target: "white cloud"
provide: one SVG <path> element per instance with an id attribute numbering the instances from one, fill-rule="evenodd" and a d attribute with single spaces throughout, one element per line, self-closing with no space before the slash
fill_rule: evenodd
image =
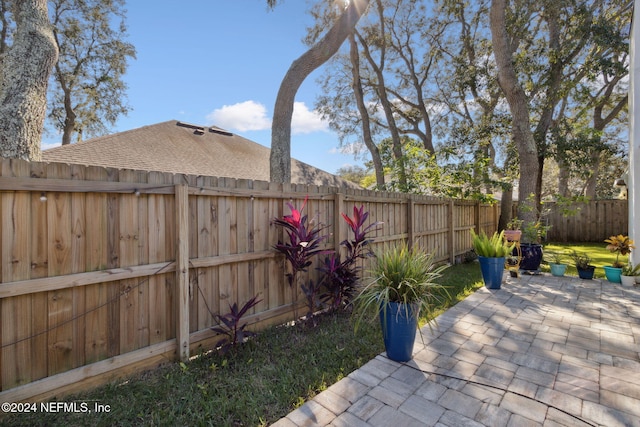
<path id="1" fill-rule="evenodd" d="M 267 115 L 267 110 L 264 105 L 252 100 L 230 105 L 225 105 L 218 109 L 216 109 L 206 116 L 206 120 L 210 123 L 225 129 L 239 131 L 239 132 L 269 130 L 271 127 L 271 119 Z M 310 111 L 307 107 L 304 102 L 295 102 L 291 126 L 292 130 L 292 134 L 307 134 L 319 131 L 328 131 L 329 128 L 327 122 L 323 121 L 320 116 L 316 111 Z"/>
<path id="2" fill-rule="evenodd" d="M 252 100 L 243 102 L 232 105 L 225 105 L 221 108 L 215 110 L 206 116 L 207 121 L 224 129 L 240 131 L 241 132 L 263 130 L 270 129 L 271 125 L 271 121 L 267 116 L 265 106 Z"/>
<path id="3" fill-rule="evenodd" d="M 292 134 L 306 134 L 318 131 L 328 131 L 329 127 L 327 122 L 323 121 L 320 115 L 317 111 L 310 111 L 307 107 L 304 102 L 294 102 L 294 110 L 292 120 Z"/>

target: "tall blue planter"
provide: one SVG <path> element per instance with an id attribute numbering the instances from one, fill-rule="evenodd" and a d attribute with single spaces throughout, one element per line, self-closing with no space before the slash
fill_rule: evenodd
<path id="1" fill-rule="evenodd" d="M 485 286 L 490 289 L 501 289 L 502 278 L 504 270 L 505 261 L 505 257 L 486 257 L 480 256 L 478 257 Z"/>
<path id="2" fill-rule="evenodd" d="M 400 362 L 405 362 L 411 360 L 417 328 L 417 319 L 414 306 L 391 302 L 387 307 L 386 312 L 382 307 L 379 313 L 386 353 L 389 359 Z"/>

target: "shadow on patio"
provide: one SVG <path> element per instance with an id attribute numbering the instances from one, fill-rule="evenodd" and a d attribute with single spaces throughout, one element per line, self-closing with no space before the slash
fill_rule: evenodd
<path id="1" fill-rule="evenodd" d="M 431 331 L 427 325 L 417 337 L 413 361 L 403 364 L 389 360 L 382 354 L 276 423 L 277 426 L 434 426 L 522 426 L 533 425 L 576 426 L 640 426 L 640 288 L 627 288 L 602 280 L 584 281 L 576 277 L 526 276 L 506 278 L 501 290 L 481 289 L 440 316 Z"/>

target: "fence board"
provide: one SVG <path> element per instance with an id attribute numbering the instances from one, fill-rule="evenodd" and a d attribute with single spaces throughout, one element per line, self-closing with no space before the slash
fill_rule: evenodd
<path id="1" fill-rule="evenodd" d="M 289 264 L 273 248 L 284 232 L 271 221 L 289 213 L 288 201 L 299 209 L 307 196 L 309 221 L 329 226 L 324 248 L 335 248 L 352 234 L 339 213 L 352 214 L 355 205 L 370 213 L 367 225 L 380 220 L 385 223 L 372 233 L 374 250 L 406 240 L 435 253 L 438 259 L 447 261 L 470 248 L 469 229 L 495 229 L 496 209 L 475 203 L 437 199 L 421 196 L 228 179 L 18 161 L 2 161 L 0 181 L 0 279 L 0 331 L 2 346 L 0 353 L 0 397 L 9 402 L 13 396 L 24 396 L 31 380 L 46 378 L 33 385 L 33 396 L 44 396 L 42 385 L 58 384 L 63 391 L 71 390 L 81 372 L 90 372 L 98 366 L 101 373 L 113 362 L 113 373 L 129 373 L 133 367 L 150 366 L 158 361 L 158 350 L 176 349 L 179 359 L 187 358 L 191 347 L 214 340 L 212 313 L 226 312 L 228 303 L 242 304 L 256 294 L 262 301 L 251 311 L 252 327 L 291 320 L 293 303 L 305 304 L 299 285 L 290 290 L 285 277 Z M 314 263 L 303 279 L 321 279 Z M 79 383 L 96 384 L 94 375 L 88 375 Z M 39 200 L 44 190 L 48 200 Z"/>
<path id="2" fill-rule="evenodd" d="M 545 203 L 545 214 L 543 218 L 546 224 L 551 226 L 547 235 L 547 241 L 560 242 L 601 242 L 613 234 L 628 234 L 628 200 L 595 200 L 593 201 L 559 206 L 555 203 Z"/>

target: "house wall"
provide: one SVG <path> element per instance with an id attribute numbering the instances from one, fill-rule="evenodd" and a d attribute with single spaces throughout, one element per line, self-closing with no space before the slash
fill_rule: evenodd
<path id="1" fill-rule="evenodd" d="M 257 294 L 261 300 L 247 318 L 254 330 L 293 319 L 293 305 L 302 306 L 304 300 L 299 289 L 291 290 L 285 280 L 286 260 L 273 249 L 283 232 L 271 223 L 274 218 L 289 214 L 288 202 L 299 208 L 308 196 L 305 212 L 312 220 L 328 226 L 325 248 L 340 248 L 339 242 L 350 237 L 340 212 L 351 215 L 354 206 L 364 205 L 371 222 L 382 221 L 383 225 L 373 233 L 374 249 L 405 240 L 435 253 L 437 261 L 452 262 L 471 248 L 470 229 L 492 233 L 497 228 L 498 208 L 469 201 L 447 200 L 412 195 L 229 179 L 4 159 L 0 165 L 0 400 L 10 402 L 41 400 L 69 393 L 172 360 L 184 360 L 200 348 L 210 349 L 218 339 L 210 329 L 214 324 L 213 314 L 226 314 L 229 304 L 242 304 Z M 317 277 L 318 272 L 311 268 L 307 277 Z"/>

